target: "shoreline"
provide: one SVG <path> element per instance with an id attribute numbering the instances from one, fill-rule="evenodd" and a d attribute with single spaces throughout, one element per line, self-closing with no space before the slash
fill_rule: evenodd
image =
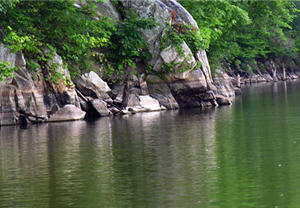
<path id="1" fill-rule="evenodd" d="M 53 121 L 52 120 L 48 120 L 41 122 L 36 122 L 20 123 L 4 125 L 0 125 L 0 129 L 1 131 L 1 127 L 10 127 L 15 126 L 20 128 L 29 126 L 34 125 L 46 124 L 55 123 L 61 123 L 70 122 L 83 121 L 87 122 L 91 121 L 95 121 L 97 120 L 105 117 L 110 118 L 122 117 L 124 116 L 133 115 L 141 113 L 161 112 L 168 111 L 177 111 L 189 109 L 198 109 L 203 110 L 216 108 L 219 106 L 210 105 L 212 106 L 198 107 L 184 107 L 173 109 L 169 109 L 165 108 L 152 110 L 150 109 L 145 109 L 137 110 L 132 109 L 122 110 L 122 113 L 107 115 L 109 116 L 95 117 L 91 117 L 85 116 L 84 118 L 80 119 L 57 120 Z M 234 86 L 235 82 L 236 84 L 236 79 L 233 77 L 231 77 L 235 91 L 235 96 L 238 97 L 240 96 L 244 93 L 242 92 L 244 88 L 250 88 L 253 86 L 270 84 L 274 83 L 278 83 L 295 82 L 300 80 L 298 76 L 296 79 L 294 75 L 290 77 L 288 76 L 286 80 L 275 80 L 277 81 L 271 80 L 266 81 L 262 79 L 258 81 L 247 81 L 251 79 L 243 77 L 241 79 L 241 83 L 240 87 Z M 236 90 L 236 89 L 239 89 L 238 94 Z M 236 98 L 234 97 L 232 101 L 234 101 Z M 231 105 L 235 103 L 233 102 L 229 104 Z"/>

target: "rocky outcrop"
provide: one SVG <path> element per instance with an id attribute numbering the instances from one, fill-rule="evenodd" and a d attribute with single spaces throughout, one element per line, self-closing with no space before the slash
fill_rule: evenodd
<path id="1" fill-rule="evenodd" d="M 12 66 L 16 66 L 19 68 L 15 73 L 14 77 L 6 79 L 4 82 L 0 82 L 0 121 L 1 125 L 12 125 L 20 123 L 34 122 L 32 123 L 47 121 L 51 113 L 52 106 L 57 106 L 60 108 L 68 104 L 72 104 L 79 107 L 79 101 L 75 89 L 72 85 L 71 79 L 67 70 L 63 68 L 62 61 L 60 57 L 56 54 L 50 64 L 50 65 L 54 63 L 58 66 L 57 73 L 62 73 L 62 78 L 70 80 L 69 85 L 63 82 L 55 83 L 50 80 L 46 81 L 45 78 L 47 69 L 42 70 L 38 68 L 36 73 L 31 73 L 26 67 L 26 61 L 24 57 L 21 53 L 11 53 L 10 50 L 2 44 L 0 46 L 0 61 L 9 62 Z M 44 76 L 43 77 L 37 75 L 39 74 Z"/>
<path id="2" fill-rule="evenodd" d="M 214 75 L 213 80 L 214 86 L 216 87 L 214 91 L 215 91 L 216 95 L 216 100 L 219 105 L 229 105 L 231 104 L 233 99 L 237 93 L 235 92 L 239 90 L 235 88 L 232 83 L 233 83 L 233 78 L 231 77 L 226 73 L 220 70 L 217 70 Z"/>
<path id="3" fill-rule="evenodd" d="M 142 0 L 136 1 L 124 0 L 120 2 L 127 9 L 132 9 L 142 18 L 152 17 L 161 23 L 158 27 L 152 30 L 142 30 L 141 32 L 147 41 L 150 47 L 150 52 L 152 55 L 152 60 L 148 63 L 153 65 L 153 71 L 160 72 L 162 66 L 167 64 L 174 63 L 174 68 L 172 73 L 164 75 L 163 79 L 155 78 L 153 76 L 149 76 L 148 81 L 150 95 L 158 100 L 160 104 L 169 109 L 180 107 L 200 107 L 213 106 L 217 105 L 216 100 L 216 96 L 219 91 L 215 89 L 206 53 L 204 50 L 200 50 L 196 53 L 194 55 L 188 45 L 184 42 L 181 46 L 183 53 L 179 54 L 175 47 L 171 45 L 161 51 L 160 42 L 161 38 L 166 34 L 167 24 L 184 24 L 191 25 L 195 28 L 199 27 L 191 15 L 177 2 L 173 0 Z M 180 72 L 181 63 L 185 63 L 185 72 Z M 201 62 L 201 67 L 195 69 L 197 62 Z M 229 90 L 230 86 L 228 84 L 227 89 Z"/>
<path id="4" fill-rule="evenodd" d="M 147 77 L 147 83 L 150 95 L 154 98 L 158 100 L 160 104 L 168 109 L 177 109 L 180 107 L 179 106 L 172 93 L 167 83 L 163 80 L 156 76 L 151 75 Z"/>
<path id="5" fill-rule="evenodd" d="M 251 73 L 241 70 L 234 73 L 229 71 L 230 77 L 231 75 L 233 85 L 239 87 L 242 85 L 265 82 L 272 82 L 290 80 L 299 79 L 300 77 L 300 72 L 298 68 L 294 62 L 292 61 L 283 63 L 282 61 L 278 60 L 274 60 L 270 59 L 270 60 L 265 61 L 263 65 L 263 68 L 258 68 L 257 63 L 253 66 L 248 66 L 249 70 L 250 68 Z"/>
<path id="6" fill-rule="evenodd" d="M 198 28 L 197 23 L 189 13 L 175 0 L 120 0 L 118 7 L 122 6 L 126 9 L 133 9 L 140 18 L 153 18 L 160 24 L 153 29 L 140 31 L 148 44 L 152 59 L 146 63 L 142 63 L 143 67 L 137 66 L 136 70 L 143 74 L 139 77 L 132 76 L 125 79 L 123 84 L 113 84 L 109 87 L 107 83 L 102 80 L 96 72 L 90 72 L 76 77 L 72 82 L 68 69 L 64 67 L 61 57 L 55 53 L 45 66 L 37 69 L 33 72 L 27 69 L 25 57 L 20 53 L 12 53 L 1 43 L 0 48 L 0 60 L 12 63 L 12 67 L 16 65 L 19 69 L 14 77 L 0 83 L 0 125 L 5 125 L 34 122 L 78 120 L 87 117 L 97 117 L 140 112 L 191 107 L 204 107 L 230 104 L 234 96 L 234 88 L 230 79 L 226 74 L 217 74 L 213 79 L 205 50 L 194 53 L 184 41 L 181 46 L 183 53 L 181 54 L 171 45 L 161 50 L 161 38 L 165 35 L 168 25 L 185 24 Z M 97 2 L 98 12 L 98 19 L 106 15 L 117 21 L 125 14 L 119 11 L 110 0 Z M 175 65 L 172 73 L 162 75 L 161 70 L 163 65 Z M 86 2 L 75 0 L 74 7 L 82 7 Z M 145 69 L 145 65 L 151 65 L 154 73 L 150 75 Z M 60 75 L 60 80 L 52 79 L 56 72 Z M 48 50 L 44 50 L 43 54 L 52 53 Z M 182 72 L 183 65 L 186 70 Z M 198 67 L 200 62 L 202 67 Z M 52 66 L 56 66 L 54 71 Z"/>
<path id="7" fill-rule="evenodd" d="M 96 99 L 104 99 L 102 100 L 110 99 L 110 97 L 107 93 L 111 91 L 106 82 L 103 81 L 95 72 L 91 71 L 91 72 L 85 74 L 81 76 L 77 76 L 74 81 L 74 82 L 76 85 L 76 87 L 84 96 L 89 97 Z"/>

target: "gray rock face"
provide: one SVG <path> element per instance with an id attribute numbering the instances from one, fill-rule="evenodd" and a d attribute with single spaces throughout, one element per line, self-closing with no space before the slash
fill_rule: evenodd
<path id="1" fill-rule="evenodd" d="M 107 92 L 111 91 L 111 90 L 107 84 L 107 83 L 102 80 L 94 71 L 92 71 L 83 75 L 82 76 L 97 87 L 100 90 L 107 93 Z"/>
<path id="2" fill-rule="evenodd" d="M 216 94 L 232 100 L 235 96 L 235 90 L 233 85 L 232 84 L 232 77 L 228 76 L 226 73 L 219 70 L 217 70 L 213 79 L 214 81 L 214 86 L 216 87 L 215 92 Z"/>
<path id="3" fill-rule="evenodd" d="M 168 109 L 178 109 L 179 107 L 178 103 L 177 102 L 173 96 L 171 92 L 169 87 L 166 82 L 155 76 L 151 75 L 152 76 L 148 76 L 147 83 L 150 95 L 154 98 L 158 100 L 160 104 Z"/>
<path id="4" fill-rule="evenodd" d="M 60 109 L 55 113 L 48 119 L 48 122 L 67 121 L 81 120 L 85 118 L 86 113 L 74 105 L 65 105 L 64 107 Z"/>
<path id="5" fill-rule="evenodd" d="M 199 28 L 198 27 L 197 23 L 189 12 L 180 4 L 177 1 L 173 0 L 163 0 L 161 1 L 171 9 L 176 12 L 176 13 L 178 17 L 182 21 L 186 24 L 191 25 L 197 28 Z"/>
<path id="6" fill-rule="evenodd" d="M 92 97 L 92 98 L 105 100 L 106 99 L 110 99 L 109 94 L 108 96 L 107 92 L 111 91 L 107 84 L 94 72 L 92 72 L 94 71 L 90 72 L 81 76 L 76 77 L 74 81 L 76 85 L 76 88 L 85 96 Z"/>
<path id="7" fill-rule="evenodd" d="M 110 0 L 104 0 L 106 1 L 101 1 L 97 2 L 97 4 L 98 10 L 97 8 L 98 13 L 102 15 L 103 16 L 107 16 L 115 20 L 120 20 L 120 16 L 117 10 L 114 6 Z"/>
<path id="8" fill-rule="evenodd" d="M 114 20 L 120 20 L 120 15 L 117 10 L 113 4 L 110 0 L 107 0 L 103 1 L 98 1 L 96 2 L 97 8 L 97 14 L 99 19 L 105 16 L 112 18 Z M 87 4 L 88 0 L 74 0 L 74 7 L 79 8 Z"/>
<path id="9" fill-rule="evenodd" d="M 207 56 L 206 52 L 203 50 L 201 50 L 197 52 L 195 56 L 196 58 L 196 60 L 200 61 L 202 65 L 201 68 L 202 71 L 204 75 L 207 82 L 208 83 L 209 83 L 213 82 L 212 78 L 211 71 Z"/>
<path id="10" fill-rule="evenodd" d="M 99 99 L 94 99 L 96 100 L 92 100 L 91 103 L 92 105 L 101 117 L 103 117 L 111 115 L 111 112 L 108 110 L 107 105 L 105 102 Z"/>
<path id="11" fill-rule="evenodd" d="M 159 69 L 162 63 L 160 56 L 160 40 L 162 33 L 166 27 L 168 20 L 169 22 L 171 17 L 167 6 L 159 0 L 120 0 L 121 4 L 123 5 L 125 9 L 133 9 L 137 14 L 141 18 L 153 18 L 160 23 L 156 28 L 149 30 L 142 30 L 141 32 L 145 39 L 149 45 L 149 50 L 152 55 L 152 60 L 148 63 Z"/>
<path id="12" fill-rule="evenodd" d="M 2 61 L 11 63 L 12 66 L 17 66 L 19 70 L 15 73 L 15 77 L 7 79 L 4 83 L 0 83 L 0 121 L 1 125 L 7 125 L 18 124 L 20 121 L 20 112 L 37 117 L 47 118 L 47 114 L 46 109 L 43 102 L 43 96 L 36 87 L 30 75 L 25 68 L 26 64 L 25 60 L 22 54 L 11 53 L 9 49 L 2 44 L 0 44 L 0 60 Z"/>
<path id="13" fill-rule="evenodd" d="M 10 125 L 17 124 L 21 122 L 42 122 L 46 121 L 48 117 L 48 113 L 51 114 L 51 110 L 54 105 L 62 107 L 67 104 L 73 104 L 79 106 L 79 102 L 74 87 L 66 86 L 64 82 L 59 83 L 55 83 L 41 79 L 34 73 L 29 72 L 26 68 L 26 62 L 24 56 L 20 53 L 12 53 L 2 44 L 0 44 L 0 61 L 10 62 L 14 66 L 18 67 L 14 77 L 8 79 L 4 82 L 0 83 L 0 125 Z M 62 59 L 57 55 L 55 55 L 51 63 L 58 63 L 58 72 L 63 73 L 64 77 L 69 77 L 68 71 L 62 67 Z"/>
<path id="14" fill-rule="evenodd" d="M 172 76 L 177 79 L 187 79 L 190 72 L 197 64 L 197 63 L 190 49 L 186 43 L 184 43 L 181 45 L 183 52 L 184 55 L 182 56 L 179 54 L 174 46 L 170 46 L 162 51 L 160 55 L 164 63 L 167 64 L 173 63 L 179 65 L 180 67 L 181 63 L 186 63 L 189 67 L 190 69 L 184 72 L 180 72 L 178 68 L 174 67 L 174 73 L 170 76 Z"/>
<path id="15" fill-rule="evenodd" d="M 139 96 L 140 102 L 141 107 L 145 108 L 148 111 L 157 111 L 162 110 L 162 109 L 159 103 L 156 99 L 154 99 L 148 95 L 142 95 L 144 96 Z"/>
<path id="16" fill-rule="evenodd" d="M 227 97 L 221 95 L 217 95 L 216 97 L 216 101 L 218 104 L 219 105 L 231 105 L 232 103 L 231 99 Z"/>
<path id="17" fill-rule="evenodd" d="M 9 85 L 5 85 L 0 83 L 0 125 L 9 125 L 16 124 L 18 121 L 19 113 L 18 113 L 16 104 L 15 100 L 16 88 L 13 86 Z"/>
<path id="18" fill-rule="evenodd" d="M 164 34 L 168 24 L 188 24 L 198 29 L 198 26 L 196 22 L 186 9 L 177 2 L 173 0 L 139 0 L 135 1 L 127 0 L 122 0 L 121 2 L 124 7 L 133 9 L 137 13 L 139 17 L 144 18 L 152 17 L 162 24 L 157 27 L 157 28 L 149 30 L 142 30 L 141 32 L 150 45 L 150 52 L 152 55 L 152 59 L 150 63 L 154 66 L 152 70 L 159 72 L 161 69 L 162 65 L 172 63 L 177 64 L 184 63 L 189 67 L 184 73 L 175 68 L 173 73 L 166 75 L 165 80 L 159 84 L 165 92 L 160 92 L 163 91 L 157 88 L 158 84 L 154 85 L 149 80 L 148 84 L 151 96 L 159 100 L 160 103 L 168 108 L 176 108 L 178 103 L 180 107 L 199 106 L 203 106 L 201 99 L 207 90 L 214 89 L 211 72 L 206 53 L 204 50 L 200 50 L 194 55 L 186 43 L 182 43 L 183 55 L 179 55 L 174 46 L 170 46 L 161 51 L 160 44 L 160 40 Z M 201 68 L 195 70 L 198 60 L 202 64 Z M 161 83 L 165 82 L 168 87 Z M 166 91 L 169 89 L 170 93 Z M 177 101 L 175 103 L 173 98 Z"/>

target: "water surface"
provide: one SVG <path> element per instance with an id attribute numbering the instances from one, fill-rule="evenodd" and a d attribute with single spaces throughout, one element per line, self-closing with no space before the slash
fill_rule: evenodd
<path id="1" fill-rule="evenodd" d="M 0 208 L 173 208 L 273 208 L 277 207 L 296 208 L 300 206 L 300 82 L 266 84 L 245 89 L 242 97 L 237 98 L 233 106 L 204 110 L 196 109 L 146 113 L 114 118 L 104 118 L 90 122 L 85 121 L 36 125 L 25 127 L 1 127 L 0 132 Z"/>

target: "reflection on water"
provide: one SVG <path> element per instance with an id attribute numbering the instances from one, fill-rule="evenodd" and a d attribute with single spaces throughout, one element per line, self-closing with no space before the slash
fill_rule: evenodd
<path id="1" fill-rule="evenodd" d="M 142 207 L 161 208 L 170 207 L 186 208 L 195 207 L 200 208 L 277 207 L 295 208 L 300 207 L 300 115 L 299 96 L 300 84 L 296 82 L 253 86 L 245 89 L 244 95 L 236 100 L 233 106 L 204 110 L 196 109 L 188 110 L 146 113 L 114 118 L 103 118 L 93 122 L 83 122 L 56 123 L 31 126 L 23 129 L 19 127 L 3 127 L 0 131 L 0 208 L 48 207 L 53 208 L 103 208 Z"/>

